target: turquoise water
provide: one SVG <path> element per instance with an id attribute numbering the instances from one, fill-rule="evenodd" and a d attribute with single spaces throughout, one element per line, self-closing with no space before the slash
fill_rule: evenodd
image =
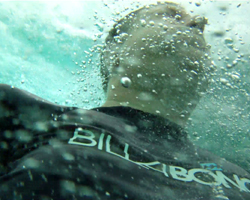
<path id="1" fill-rule="evenodd" d="M 99 72 L 99 52 L 107 33 L 114 21 L 142 4 L 129 1 L 74 1 L 70 3 L 56 1 L 50 2 L 26 2 L 16 1 L 8 2 L 0 1 L 0 83 L 6 83 L 24 89 L 52 102 L 60 104 L 85 108 L 97 107 L 103 103 L 104 99 Z M 211 46 L 212 57 L 217 68 L 214 75 L 213 80 L 208 91 L 204 96 L 190 120 L 187 126 L 190 137 L 196 144 L 240 165 L 249 170 L 250 160 L 250 142 L 249 138 L 250 130 L 249 116 L 250 108 L 249 104 L 250 98 L 249 84 L 250 84 L 249 72 L 250 48 L 249 32 L 250 16 L 250 1 L 202 1 L 200 7 L 185 0 L 182 4 L 193 14 L 201 14 L 209 18 L 209 23 L 205 31 L 206 40 Z"/>

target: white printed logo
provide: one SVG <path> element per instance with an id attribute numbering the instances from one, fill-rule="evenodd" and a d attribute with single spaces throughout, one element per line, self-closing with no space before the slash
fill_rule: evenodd
<path id="1" fill-rule="evenodd" d="M 182 167 L 176 166 L 170 166 L 160 162 L 156 161 L 145 163 L 135 161 L 130 159 L 128 151 L 129 149 L 129 144 L 125 143 L 123 152 L 124 156 L 111 151 L 111 143 L 112 135 L 106 135 L 103 133 L 99 134 L 99 138 L 96 138 L 96 136 L 93 132 L 89 130 L 85 130 L 81 128 L 77 128 L 74 133 L 74 135 L 68 142 L 69 144 L 80 145 L 87 147 L 96 147 L 100 150 L 104 150 L 108 153 L 121 158 L 138 165 L 144 168 L 153 170 L 163 174 L 166 177 L 185 182 L 190 182 L 194 181 L 203 185 L 214 186 L 218 186 L 222 185 L 226 188 L 231 188 L 230 184 L 236 187 L 241 191 L 246 192 L 250 192 L 250 188 L 247 188 L 246 184 L 250 184 L 250 180 L 246 178 L 240 178 L 235 174 L 233 174 L 234 181 L 232 180 L 225 175 L 223 173 L 219 167 L 218 169 L 215 163 L 209 163 L 211 168 L 203 169 L 205 168 L 194 168 L 188 170 Z M 196 174 L 202 174 L 210 177 L 212 181 L 205 181 L 200 179 Z M 105 144 L 105 150 L 104 147 L 104 142 Z"/>

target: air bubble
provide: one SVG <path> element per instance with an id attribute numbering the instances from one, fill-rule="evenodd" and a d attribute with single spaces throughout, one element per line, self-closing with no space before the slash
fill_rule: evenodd
<path id="1" fill-rule="evenodd" d="M 141 26 L 144 27 L 146 26 L 146 20 L 142 19 L 141 20 Z"/>
<path id="2" fill-rule="evenodd" d="M 105 195 L 106 193 L 106 196 L 110 196 L 110 193 L 106 191 Z"/>
<path id="3" fill-rule="evenodd" d="M 224 42 L 227 44 L 232 44 L 233 43 L 233 39 L 231 38 L 225 38 Z"/>
<path id="4" fill-rule="evenodd" d="M 29 132 L 22 130 L 20 130 L 16 132 L 16 136 L 17 140 L 24 143 L 29 142 L 32 140 L 32 136 Z"/>
<path id="5" fill-rule="evenodd" d="M 199 65 L 199 62 L 197 61 L 194 62 L 195 65 Z"/>
<path id="6" fill-rule="evenodd" d="M 175 14 L 175 19 L 180 20 L 181 19 L 181 15 L 177 14 L 176 16 Z"/>
<path id="7" fill-rule="evenodd" d="M 122 86 L 126 88 L 130 87 L 131 83 L 131 80 L 127 77 L 122 77 L 120 83 L 121 81 Z"/>
<path id="8" fill-rule="evenodd" d="M 232 63 L 233 66 L 237 65 L 238 63 L 237 59 L 236 61 L 235 59 Z"/>
<path id="9" fill-rule="evenodd" d="M 228 80 L 224 78 L 220 78 L 220 82 L 223 84 L 226 84 L 230 82 Z"/>
<path id="10" fill-rule="evenodd" d="M 76 160 L 75 159 L 75 158 L 72 154 L 68 153 L 64 153 L 63 155 L 62 153 L 62 156 L 65 160 L 70 161 Z"/>
<path id="11" fill-rule="evenodd" d="M 232 74 L 231 76 L 233 80 L 240 80 L 240 76 L 235 74 Z"/>
<path id="12" fill-rule="evenodd" d="M 239 49 L 235 48 L 233 48 L 233 51 L 236 53 L 240 52 L 239 51 Z"/>
<path id="13" fill-rule="evenodd" d="M 154 27 L 155 23 L 154 21 L 150 21 L 149 23 L 152 27 L 153 25 Z"/>
<path id="14" fill-rule="evenodd" d="M 198 7 L 201 6 L 201 2 L 197 2 L 194 4 Z"/>
<path id="15" fill-rule="evenodd" d="M 168 27 L 167 25 L 164 25 L 163 28 L 165 31 L 169 28 Z"/>

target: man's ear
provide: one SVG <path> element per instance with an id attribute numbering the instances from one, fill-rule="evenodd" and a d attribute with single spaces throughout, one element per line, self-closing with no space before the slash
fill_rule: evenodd
<path id="1" fill-rule="evenodd" d="M 203 32 L 205 28 L 206 23 L 207 25 L 208 20 L 207 18 L 199 16 L 200 15 L 197 15 L 195 16 L 189 19 L 191 20 L 187 21 L 186 25 L 190 27 L 198 28 L 199 29 Z"/>

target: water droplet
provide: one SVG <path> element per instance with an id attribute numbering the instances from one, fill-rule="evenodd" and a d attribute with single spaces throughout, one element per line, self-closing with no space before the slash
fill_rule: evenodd
<path id="1" fill-rule="evenodd" d="M 137 77 L 140 78 L 143 76 L 141 74 L 137 74 Z"/>
<path id="2" fill-rule="evenodd" d="M 122 77 L 121 79 L 121 83 L 123 87 L 127 88 L 130 87 L 131 83 L 131 80 L 127 77 Z"/>

